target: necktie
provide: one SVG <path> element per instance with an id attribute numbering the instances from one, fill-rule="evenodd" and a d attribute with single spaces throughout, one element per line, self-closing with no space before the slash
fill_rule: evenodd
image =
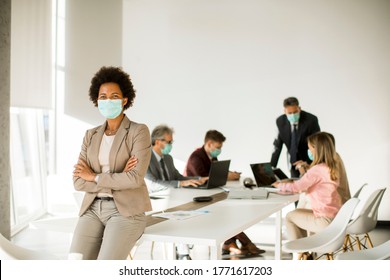
<path id="1" fill-rule="evenodd" d="M 290 158 L 290 162 L 293 163 L 297 161 L 299 159 L 297 158 L 298 152 L 297 134 L 297 125 L 295 124 L 294 123 L 292 133 L 291 133 Z"/>
<path id="2" fill-rule="evenodd" d="M 169 176 L 168 175 L 165 167 L 165 163 L 163 159 L 164 158 L 161 158 L 160 163 L 163 173 L 163 180 L 169 180 Z"/>

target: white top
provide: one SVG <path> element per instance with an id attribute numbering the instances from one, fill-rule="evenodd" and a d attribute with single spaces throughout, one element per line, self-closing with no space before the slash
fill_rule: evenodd
<path id="1" fill-rule="evenodd" d="M 100 165 L 101 167 L 102 173 L 110 173 L 109 158 L 110 151 L 115 137 L 115 135 L 109 136 L 108 136 L 104 133 L 101 143 L 99 153 L 99 157 L 98 155 Z M 107 196 L 113 196 L 106 193 L 98 193 L 98 197 Z"/>

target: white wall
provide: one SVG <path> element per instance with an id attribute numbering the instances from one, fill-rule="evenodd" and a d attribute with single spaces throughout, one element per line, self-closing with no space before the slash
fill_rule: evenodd
<path id="1" fill-rule="evenodd" d="M 93 124 L 99 124 L 102 120 L 97 110 L 89 99 L 89 90 L 90 82 L 94 74 L 103 66 L 121 66 L 122 58 L 122 0 L 85 0 L 81 1 L 77 0 L 66 0 L 65 33 L 65 113 L 71 116 Z"/>
<path id="2" fill-rule="evenodd" d="M 132 76 L 137 92 L 137 97 L 133 107 L 127 112 L 133 120 L 146 123 L 151 129 L 158 124 L 166 123 L 176 129 L 173 156 L 185 161 L 194 149 L 202 144 L 205 132 L 209 129 L 218 129 L 227 137 L 221 157 L 233 159 L 231 169 L 242 171 L 244 176 L 250 175 L 249 162 L 269 161 L 272 151 L 272 143 L 276 133 L 275 119 L 283 111 L 282 102 L 285 97 L 294 96 L 300 98 L 302 109 L 318 115 L 322 130 L 333 133 L 336 137 L 337 149 L 344 159 L 353 194 L 363 182 L 369 183 L 371 188 L 390 187 L 390 129 L 389 125 L 390 85 L 388 81 L 390 74 L 390 0 L 337 0 L 319 1 L 307 0 L 285 1 L 251 0 L 167 0 L 163 1 L 141 0 L 123 0 L 123 66 Z M 379 220 L 390 220 L 390 189 L 385 193 L 379 215 Z M 283 157 L 278 165 L 286 171 L 286 161 Z"/>
<path id="3" fill-rule="evenodd" d="M 99 114 L 98 110 L 89 99 L 89 88 L 92 77 L 102 66 L 121 66 L 122 60 L 122 0 L 65 0 L 64 24 L 59 20 L 59 31 L 64 27 L 65 34 L 58 34 L 60 45 L 65 41 L 65 46 L 59 45 L 60 49 L 65 49 L 65 57 L 59 57 L 59 64 L 64 61 L 64 68 L 60 67 L 57 76 L 57 94 L 56 98 L 57 108 L 56 122 L 57 126 L 56 136 L 57 140 L 57 174 L 49 178 L 48 189 L 49 212 L 67 212 L 69 204 L 74 203 L 73 194 L 74 190 L 72 178 L 73 167 L 76 163 L 80 152 L 82 141 L 86 130 L 104 122 L 104 118 Z"/>

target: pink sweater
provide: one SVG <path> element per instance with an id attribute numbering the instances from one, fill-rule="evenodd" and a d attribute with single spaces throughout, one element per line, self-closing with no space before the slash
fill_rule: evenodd
<path id="1" fill-rule="evenodd" d="M 300 179 L 289 183 L 281 183 L 277 186 L 283 191 L 290 191 L 295 193 L 306 192 L 306 194 L 310 199 L 313 212 L 316 217 L 323 217 L 334 218 L 341 207 L 341 199 L 337 191 L 340 182 L 331 180 L 329 168 L 324 164 L 318 164 L 309 169 Z"/>

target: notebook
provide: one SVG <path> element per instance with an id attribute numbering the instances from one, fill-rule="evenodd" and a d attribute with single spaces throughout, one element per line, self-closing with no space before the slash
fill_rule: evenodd
<path id="1" fill-rule="evenodd" d="M 210 189 L 220 187 L 226 185 L 229 169 L 230 164 L 230 160 L 222 160 L 220 161 L 213 161 L 212 160 L 208 178 L 209 177 L 208 181 L 204 184 L 196 187 L 189 186 L 183 187 L 186 188 L 206 189 Z"/>

